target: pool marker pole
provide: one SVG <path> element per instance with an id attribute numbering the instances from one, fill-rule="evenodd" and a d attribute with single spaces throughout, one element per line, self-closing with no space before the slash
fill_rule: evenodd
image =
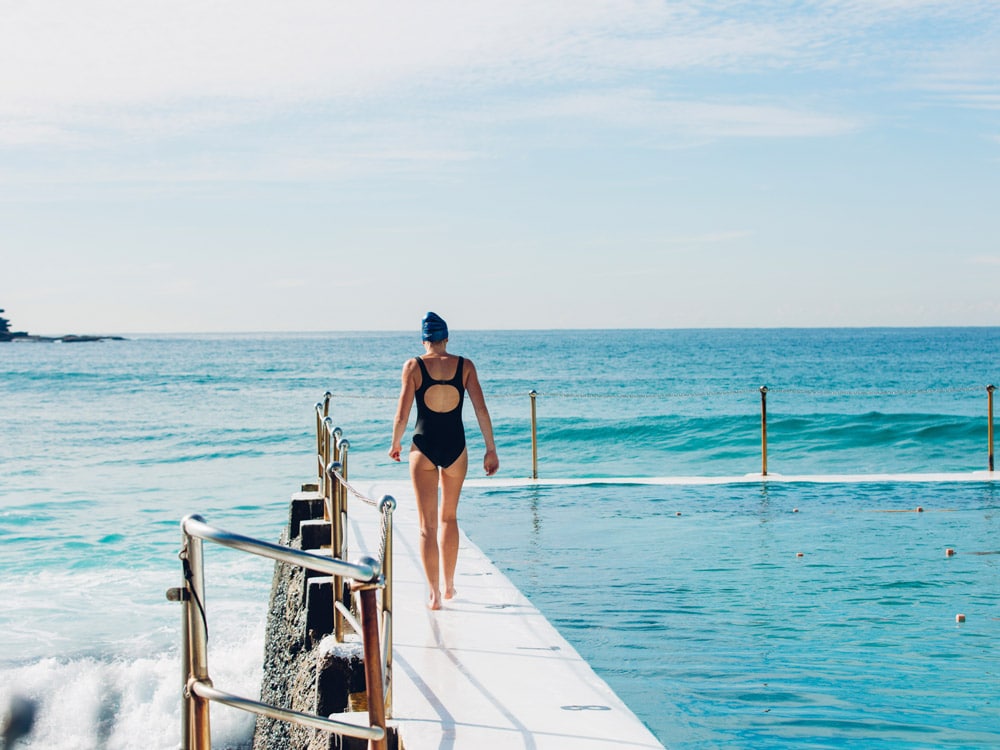
<path id="1" fill-rule="evenodd" d="M 532 455 L 532 479 L 538 479 L 537 433 L 536 398 L 538 393 L 534 390 L 529 391 L 531 411 L 531 433 Z"/>
<path id="2" fill-rule="evenodd" d="M 990 472 L 994 472 L 994 446 L 993 423 L 993 394 L 996 388 L 993 384 L 987 386 L 988 400 L 988 467 Z"/>
<path id="3" fill-rule="evenodd" d="M 767 386 L 760 386 L 761 402 L 761 413 L 762 457 L 762 476 L 767 476 L 767 430 L 766 407 L 766 397 L 768 390 Z"/>

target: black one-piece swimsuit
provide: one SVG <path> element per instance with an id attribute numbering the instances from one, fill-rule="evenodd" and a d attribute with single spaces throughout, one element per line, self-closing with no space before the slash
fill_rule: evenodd
<path id="1" fill-rule="evenodd" d="M 414 447 L 439 467 L 446 468 L 452 464 L 460 457 L 466 446 L 465 432 L 462 417 L 465 390 L 462 381 L 464 358 L 459 357 L 455 375 L 450 380 L 435 380 L 430 376 L 422 359 L 416 358 L 422 374 L 422 382 L 415 392 L 415 399 L 417 407 L 417 418 L 412 439 Z M 458 403 L 453 410 L 446 412 L 438 412 L 429 408 L 425 401 L 426 390 L 435 385 L 451 385 L 457 389 L 459 396 Z"/>

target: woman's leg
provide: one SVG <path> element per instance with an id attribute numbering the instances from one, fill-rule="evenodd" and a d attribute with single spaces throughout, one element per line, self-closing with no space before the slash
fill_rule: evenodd
<path id="1" fill-rule="evenodd" d="M 451 600 L 456 594 L 454 582 L 459 546 L 459 529 L 457 519 L 457 506 L 468 467 L 468 455 L 466 450 L 452 465 L 441 471 L 440 545 L 445 588 L 444 597 Z"/>
<path id="2" fill-rule="evenodd" d="M 409 466 L 415 495 L 420 526 L 420 553 L 429 589 L 428 607 L 432 609 L 440 609 L 441 605 L 438 535 L 438 468 L 428 458 L 418 451 L 411 449 L 409 456 Z"/>

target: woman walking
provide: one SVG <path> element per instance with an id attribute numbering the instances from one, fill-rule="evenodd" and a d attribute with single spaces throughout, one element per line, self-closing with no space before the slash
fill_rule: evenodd
<path id="1" fill-rule="evenodd" d="M 436 610 L 442 607 L 441 577 L 443 572 L 444 585 L 443 599 L 452 599 L 456 594 L 454 581 L 459 545 L 457 506 L 468 468 L 468 458 L 462 414 L 465 393 L 471 399 L 486 448 L 483 465 L 486 474 L 491 477 L 499 468 L 491 421 L 474 364 L 470 360 L 447 352 L 448 330 L 445 321 L 435 313 L 429 311 L 422 320 L 423 355 L 406 361 L 402 371 L 402 385 L 394 422 L 390 458 L 401 461 L 401 442 L 414 401 L 417 407 L 417 417 L 409 453 L 409 467 L 417 504 L 421 538 L 421 557 L 429 589 L 428 608 Z"/>

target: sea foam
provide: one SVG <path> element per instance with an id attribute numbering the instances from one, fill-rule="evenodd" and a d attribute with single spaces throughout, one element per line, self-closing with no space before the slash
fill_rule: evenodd
<path id="1" fill-rule="evenodd" d="M 37 707 L 33 729 L 19 747 L 52 750 L 131 750 L 138 747 L 167 750 L 178 747 L 180 738 L 182 697 L 182 667 L 178 649 L 172 649 L 136 658 L 102 660 L 88 656 L 65 661 L 50 657 L 0 669 L 0 705 L 6 709 L 14 695 L 26 698 Z M 208 655 L 213 682 L 227 691 L 255 699 L 259 693 L 263 647 L 264 622 L 262 618 L 251 626 L 241 625 L 213 634 Z M 254 723 L 252 715 L 224 706 L 213 706 L 211 713 L 213 748 L 236 750 L 250 747 Z"/>

